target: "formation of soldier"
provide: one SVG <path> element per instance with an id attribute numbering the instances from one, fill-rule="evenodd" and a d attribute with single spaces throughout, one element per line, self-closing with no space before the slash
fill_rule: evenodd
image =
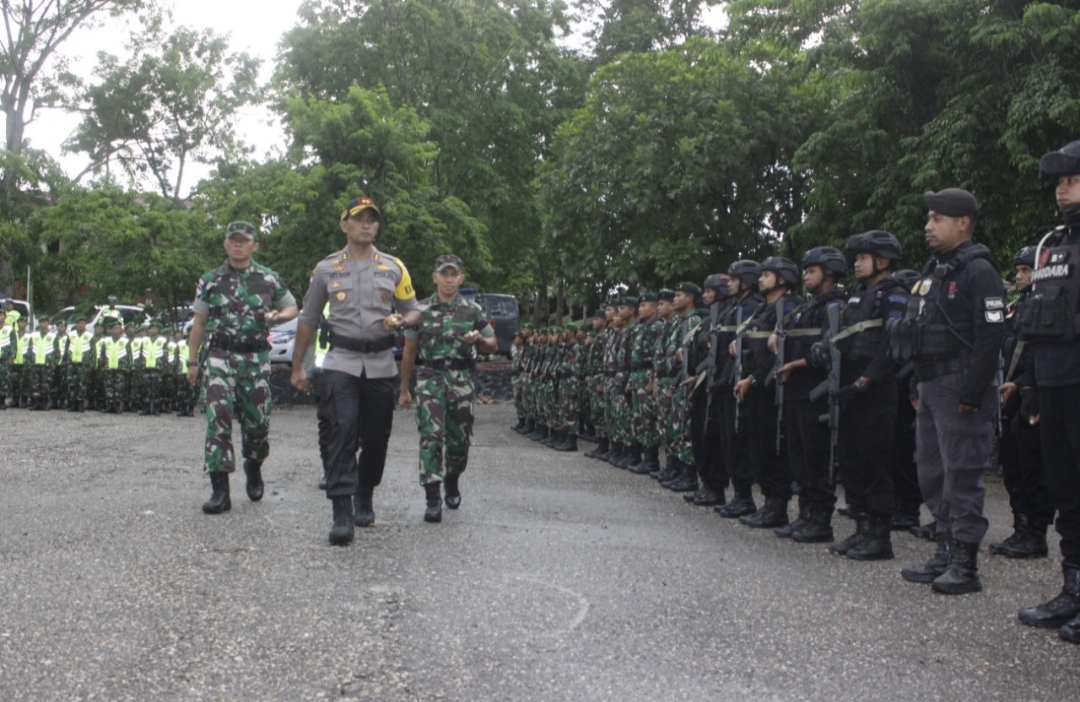
<path id="1" fill-rule="evenodd" d="M 1057 183 L 1056 197 L 1066 222 L 1037 246 L 1024 246 L 1013 258 L 1017 298 L 1011 303 L 989 249 L 972 241 L 980 207 L 972 193 L 956 188 L 926 193 L 926 239 L 933 252 L 923 271 L 897 270 L 904 251 L 894 234 L 876 229 L 851 236 L 844 251 L 824 245 L 807 251 L 799 266 L 789 259 L 739 260 L 702 283 L 612 299 L 587 322 L 537 328 L 527 323 L 515 341 L 514 376 L 515 430 L 560 452 L 577 451 L 579 439 L 598 444 L 585 455 L 633 473 L 647 474 L 691 503 L 799 543 L 828 543 L 828 551 L 859 561 L 893 559 L 892 531 L 907 530 L 937 543 L 927 563 L 903 568 L 902 578 L 951 596 L 981 591 L 977 556 L 987 529 L 983 475 L 990 465 L 995 431 L 1014 520 L 1012 535 L 989 546 L 990 553 L 1010 558 L 1047 557 L 1047 530 L 1057 512 L 1062 541 L 1064 588 L 1056 598 L 1018 613 L 1024 624 L 1057 629 L 1063 639 L 1080 644 L 1080 427 L 1080 269 L 1080 141 L 1043 157 L 1041 176 Z M 832 524 L 840 483 L 848 505 L 840 511 L 856 521 L 855 534 L 837 541 Z M 935 519 L 929 526 L 918 524 L 923 503 Z M 751 489 L 756 482 L 765 501 L 757 505 Z M 1047 396 L 1053 401 L 1053 424 L 1048 426 Z M 789 517 L 791 498 L 796 497 L 795 519 Z M 851 270 L 855 284 L 844 287 Z"/>
<path id="2" fill-rule="evenodd" d="M 121 317 L 103 316 L 94 329 L 88 328 L 86 315 L 77 315 L 70 330 L 65 317 L 41 317 L 36 330 L 29 329 L 25 318 L 8 314 L 0 328 L 0 409 L 19 408 L 38 411 L 59 410 L 82 412 L 89 410 L 111 413 L 136 412 L 145 416 L 173 412 L 178 416 L 192 417 L 198 395 L 185 380 L 188 364 L 188 344 L 179 331 L 171 333 L 159 320 L 152 320 L 142 329 L 130 321 L 125 324 Z"/>

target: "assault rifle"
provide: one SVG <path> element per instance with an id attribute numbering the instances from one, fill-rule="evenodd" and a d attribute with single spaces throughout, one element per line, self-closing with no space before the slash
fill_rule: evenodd
<path id="1" fill-rule="evenodd" d="M 707 423 L 713 397 L 712 389 L 716 372 L 718 345 L 718 319 L 720 303 L 715 301 L 710 307 L 710 316 L 708 334 L 706 386 L 706 421 Z"/>
<path id="2" fill-rule="evenodd" d="M 736 349 L 733 367 L 732 388 L 742 380 L 743 368 L 743 308 L 739 304 L 736 314 L 736 330 L 735 343 Z M 737 435 L 739 429 L 739 418 L 741 406 L 741 400 L 739 396 L 735 394 L 736 408 L 734 422 L 734 429 Z"/>
<path id="3" fill-rule="evenodd" d="M 775 446 L 775 451 L 777 456 L 781 455 L 783 413 L 784 391 L 784 382 L 775 375 L 784 366 L 786 333 L 784 327 L 784 298 L 780 297 L 775 304 L 777 318 L 775 332 L 777 336 L 777 349 L 775 363 L 766 380 L 766 385 L 775 381 L 775 401 L 777 408 L 777 428 Z"/>
<path id="4" fill-rule="evenodd" d="M 835 484 L 836 457 L 835 455 L 838 438 L 840 407 L 837 395 L 840 389 L 841 352 L 837 344 L 833 341 L 839 332 L 840 320 L 840 306 L 833 303 L 825 309 L 828 326 L 822 342 L 828 345 L 830 365 L 827 379 L 814 388 L 809 395 L 811 401 L 816 401 L 825 394 L 829 393 L 829 406 L 828 413 L 820 417 L 818 421 L 828 424 L 830 431 L 830 445 L 829 474 L 830 484 Z"/>

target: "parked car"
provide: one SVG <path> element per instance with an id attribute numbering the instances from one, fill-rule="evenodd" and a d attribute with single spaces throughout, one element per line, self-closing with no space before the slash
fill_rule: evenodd
<path id="1" fill-rule="evenodd" d="M 22 300 L 5 297 L 0 303 L 0 314 L 3 314 L 4 309 L 3 304 L 9 301 L 13 303 L 13 309 L 21 315 L 21 318 L 28 320 L 28 324 L 31 329 L 36 328 L 37 320 L 29 315 L 29 306 L 27 302 Z M 0 318 L 1 323 L 3 318 Z"/>
<path id="2" fill-rule="evenodd" d="M 295 343 L 297 328 L 297 318 L 274 326 L 270 331 L 268 339 L 271 345 L 270 358 L 270 363 L 285 363 L 291 365 Z"/>
<path id="3" fill-rule="evenodd" d="M 497 353 L 511 359 L 513 344 L 513 337 L 521 328 L 520 310 L 516 298 L 512 295 L 492 293 L 475 293 L 473 300 L 481 306 L 489 323 L 493 326 L 498 344 Z"/>
<path id="4" fill-rule="evenodd" d="M 141 305 L 115 305 L 116 310 L 120 312 L 125 325 L 129 322 L 133 322 L 138 326 L 144 326 L 150 319 Z M 92 329 L 103 315 L 106 306 L 99 305 L 94 308 L 93 314 L 88 315 L 88 328 Z M 62 309 L 60 313 L 68 322 L 68 327 L 73 327 L 77 308 L 70 306 Z"/>

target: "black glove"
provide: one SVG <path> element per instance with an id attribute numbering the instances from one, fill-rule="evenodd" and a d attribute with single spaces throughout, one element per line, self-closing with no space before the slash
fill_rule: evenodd
<path id="1" fill-rule="evenodd" d="M 862 393 L 862 388 L 856 384 L 851 384 L 840 389 L 833 394 L 835 399 L 841 406 L 845 406 L 853 399 Z"/>
<path id="2" fill-rule="evenodd" d="M 1039 413 L 1038 390 L 1034 387 L 1025 387 L 1020 390 L 1021 401 L 1020 408 L 1020 415 L 1025 419 L 1029 419 L 1033 416 L 1037 416 Z"/>
<path id="3" fill-rule="evenodd" d="M 808 362 L 811 367 L 822 369 L 831 369 L 831 363 L 830 350 L 828 344 L 821 342 L 816 342 L 811 347 L 807 357 Z"/>

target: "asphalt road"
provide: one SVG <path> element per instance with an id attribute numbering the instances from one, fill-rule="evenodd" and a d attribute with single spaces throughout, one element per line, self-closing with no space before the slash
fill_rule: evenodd
<path id="1" fill-rule="evenodd" d="M 411 415 L 398 412 L 384 483 L 375 495 L 377 522 L 346 549 L 327 545 L 331 506 L 318 490 L 313 408 L 275 409 L 265 500 L 253 505 L 243 495 L 242 476 L 234 479 L 232 513 L 205 517 L 199 507 L 210 491 L 201 470 L 202 420 L 7 410 L 0 470 L 0 700 L 544 700 L 998 700 L 1073 700 L 1080 685 L 1080 648 L 1016 622 L 1016 609 L 1054 595 L 1061 586 L 1056 558 L 1020 563 L 982 555 L 984 593 L 950 598 L 901 580 L 900 566 L 924 560 L 933 546 L 906 535 L 895 537 L 896 561 L 866 564 L 828 555 L 823 545 L 803 545 L 738 526 L 658 488 L 654 482 L 573 454 L 556 454 L 508 430 L 512 411 L 503 405 L 480 407 L 469 472 L 462 478 L 463 506 L 438 525 L 423 524 L 424 499 L 417 478 L 417 437 Z M 1011 527 L 1004 490 L 990 484 L 991 539 L 1002 539 Z M 838 518 L 840 536 L 851 532 L 851 523 Z"/>

